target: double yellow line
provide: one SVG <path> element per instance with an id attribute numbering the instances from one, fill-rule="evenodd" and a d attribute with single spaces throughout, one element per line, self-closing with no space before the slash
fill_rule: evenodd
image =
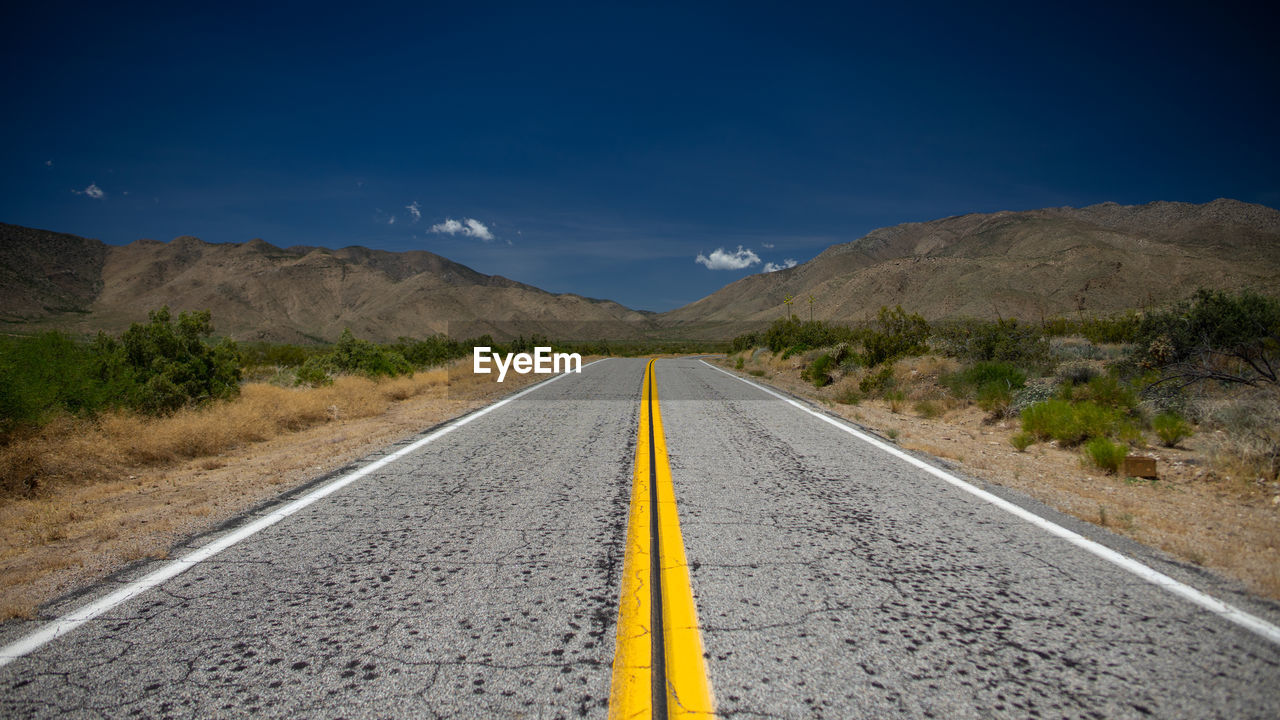
<path id="1" fill-rule="evenodd" d="M 644 374 L 639 431 L 621 593 L 609 712 L 609 718 L 714 718 L 714 704 L 706 667 L 680 527 L 654 375 L 654 360 L 649 361 Z"/>

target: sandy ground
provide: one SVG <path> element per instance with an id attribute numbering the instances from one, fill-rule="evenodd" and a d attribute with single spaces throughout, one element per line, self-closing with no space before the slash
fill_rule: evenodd
<path id="1" fill-rule="evenodd" d="M 1280 484 L 1223 478 L 1208 460 L 1209 436 L 1195 435 L 1176 448 L 1161 447 L 1150 437 L 1147 446 L 1131 450 L 1131 454 L 1156 458 L 1159 478 L 1154 481 L 1111 475 L 1084 465 L 1079 448 L 1066 449 L 1040 442 L 1019 453 L 1010 443 L 1010 437 L 1021 429 L 1017 420 L 989 421 L 983 411 L 973 406 L 955 408 L 929 420 L 913 411 L 911 402 L 902 403 L 895 413 L 884 400 L 866 400 L 854 406 L 836 403 L 831 388 L 819 390 L 799 378 L 799 363 L 769 363 L 764 375 L 746 377 L 819 402 L 836 413 L 896 442 L 902 447 L 949 460 L 970 475 L 1023 492 L 1059 510 L 1240 581 L 1257 594 L 1280 600 Z M 745 376 L 743 371 L 722 360 L 724 367 Z"/>

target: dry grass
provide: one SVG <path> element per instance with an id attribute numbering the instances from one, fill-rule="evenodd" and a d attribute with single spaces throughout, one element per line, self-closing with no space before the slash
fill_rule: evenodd
<path id="1" fill-rule="evenodd" d="M 215 456 L 225 451 L 331 421 L 368 417 L 384 412 L 392 404 L 448 384 L 448 371 L 437 370 L 379 382 L 360 377 L 340 377 L 330 386 L 318 388 L 285 388 L 269 384 L 247 384 L 237 399 L 156 418 L 130 413 L 112 413 L 95 420 L 60 418 L 34 435 L 20 438 L 0 450 L 0 479 L 6 491 L 27 494 L 70 483 L 98 482 L 116 477 L 126 468 L 151 466 L 195 458 Z"/>
<path id="2" fill-rule="evenodd" d="M 40 604 L 137 560 L 166 557 L 174 542 L 212 527 L 271 497 L 410 435 L 543 378 L 533 375 L 509 377 L 501 384 L 460 367 L 378 382 L 353 377 L 339 378 L 331 387 L 294 389 L 265 384 L 247 384 L 238 399 L 157 419 L 121 414 L 101 418 L 98 422 L 62 420 L 1 450 L 0 463 L 6 482 L 33 480 L 34 489 L 0 495 L 0 619 L 34 616 Z"/>

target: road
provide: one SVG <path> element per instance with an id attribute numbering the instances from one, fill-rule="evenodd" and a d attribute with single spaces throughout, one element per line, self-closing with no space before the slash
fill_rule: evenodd
<path id="1" fill-rule="evenodd" d="M 637 450 L 648 446 L 640 435 L 644 360 L 610 359 L 549 382 L 404 454 L 0 668 L 0 715 L 7 717 L 606 717 L 609 708 Z M 697 359 L 658 360 L 655 388 L 708 683 L 719 717 L 873 718 L 1102 717 L 1271 718 L 1280 717 L 1280 644 L 1206 610 Z M 1231 586 L 1005 492 L 1003 496 L 1276 623 L 1276 605 L 1231 594 Z M 160 561 L 131 571 L 44 612 L 56 618 L 166 566 Z M 13 643 L 47 625 L 33 621 L 0 629 L 0 646 Z M 178 559 L 235 530 L 229 527 L 172 552 Z M 241 528 L 280 509 L 278 504 L 246 515 Z"/>

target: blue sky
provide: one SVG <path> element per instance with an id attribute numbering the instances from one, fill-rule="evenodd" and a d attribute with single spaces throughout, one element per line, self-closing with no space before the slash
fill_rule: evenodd
<path id="1" fill-rule="evenodd" d="M 1125 9 L 1076 3 L 1051 5 L 692 3 L 643 5 L 502 3 L 208 5 L 195 11 L 175 3 L 117 9 L 103 4 L 46 2 L 4 11 L 0 221 L 96 237 L 112 244 L 193 234 L 208 241 L 422 249 L 553 291 L 606 297 L 635 308 L 666 310 L 697 299 L 767 264 L 809 260 L 829 244 L 856 239 L 876 227 L 964 213 L 1103 202 L 1208 201 L 1223 196 L 1280 207 L 1277 18 L 1242 5 L 1171 4 Z M 742 269 L 710 269 L 736 260 L 751 263 Z"/>

